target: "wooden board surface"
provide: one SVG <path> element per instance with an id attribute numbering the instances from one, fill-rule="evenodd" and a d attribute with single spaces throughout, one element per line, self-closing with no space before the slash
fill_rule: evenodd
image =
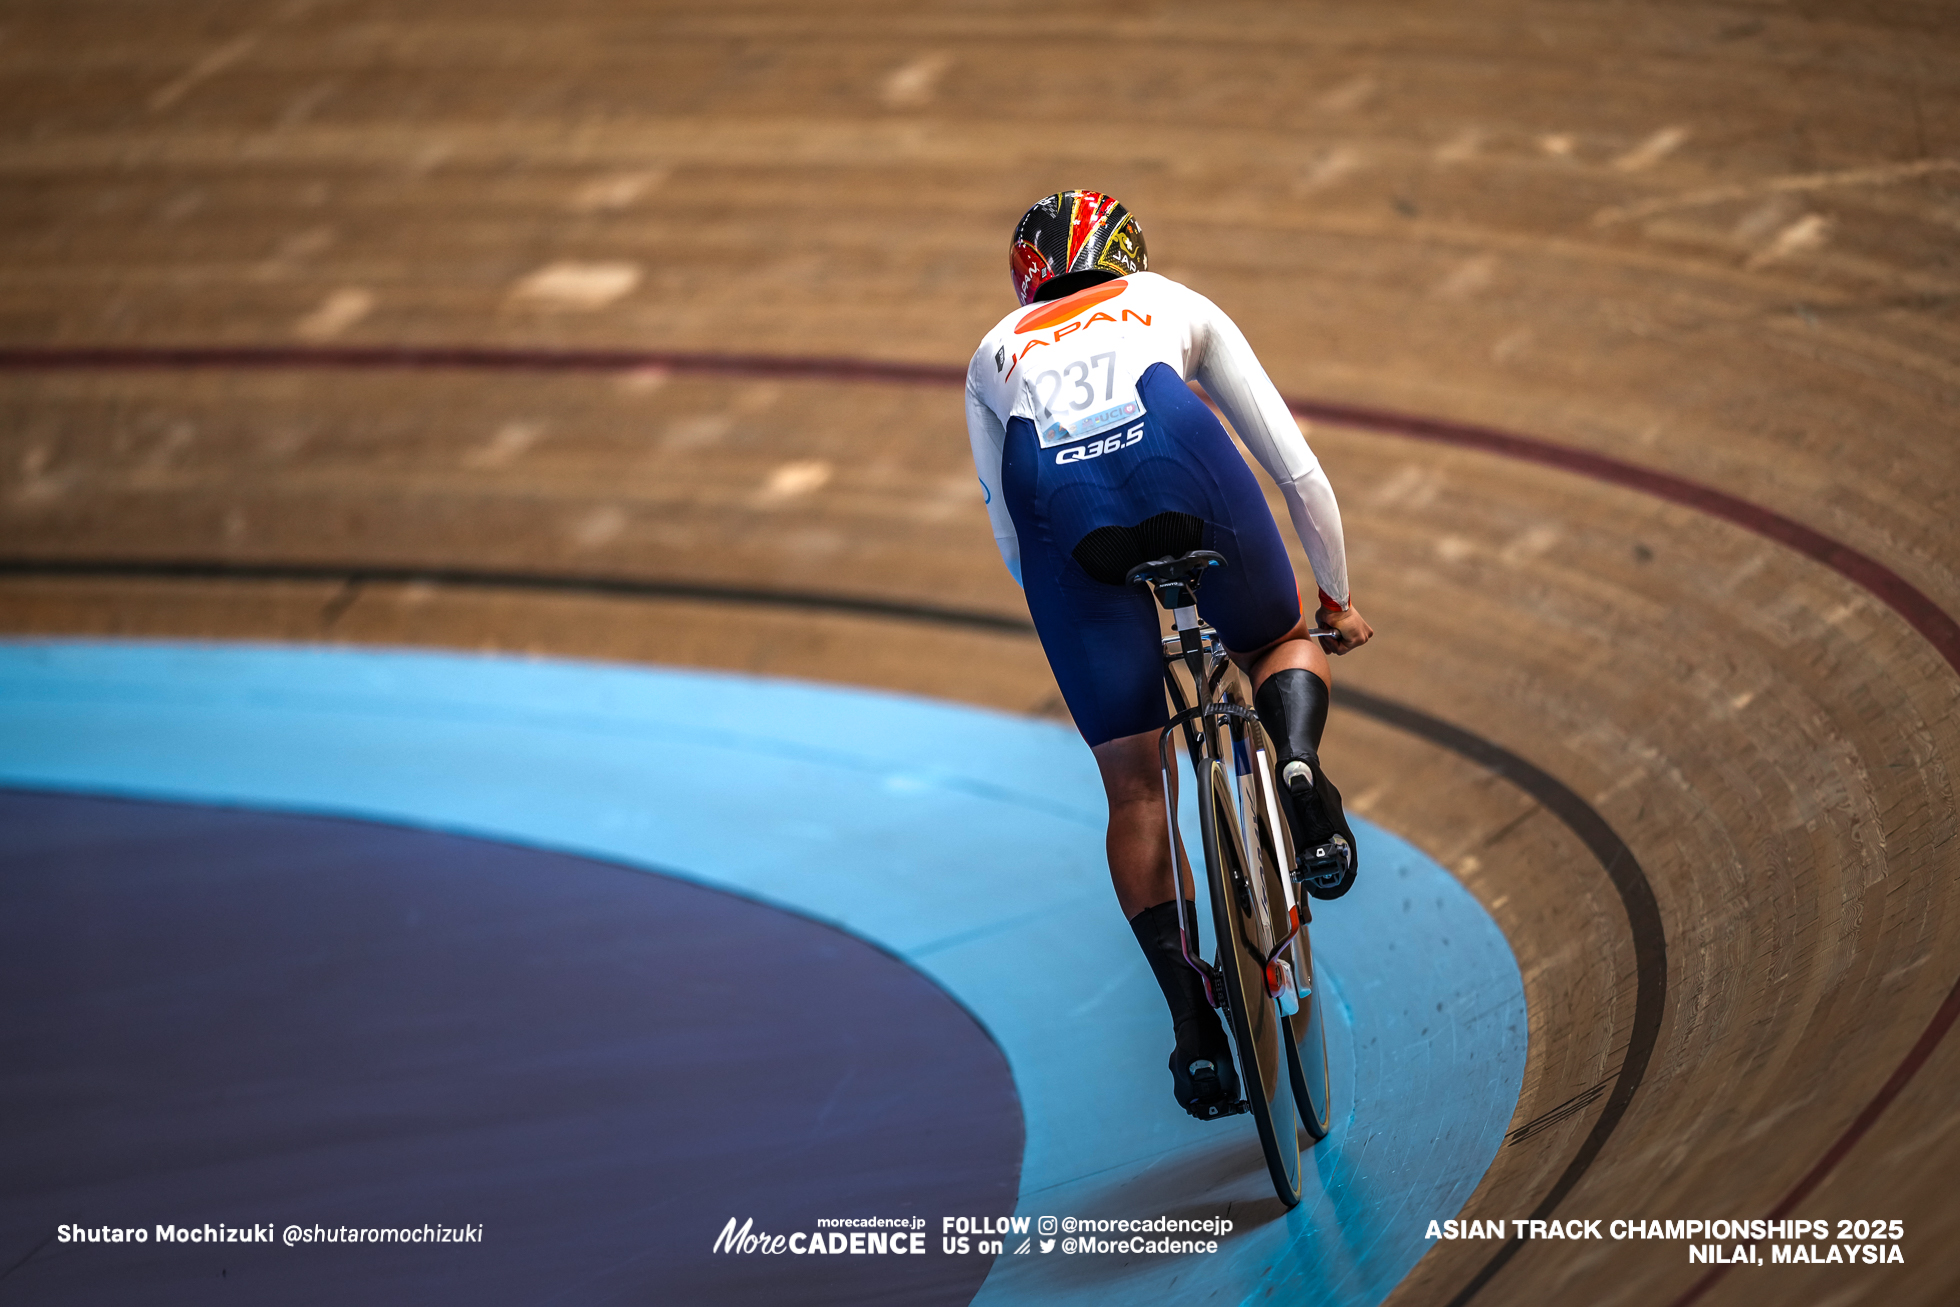
<path id="1" fill-rule="evenodd" d="M 353 4 L 17 5 L 0 22 L 0 347 L 477 345 L 849 357 L 958 366 L 1007 307 L 1006 231 L 1033 198 L 1066 185 L 1110 189 L 1140 214 L 1156 267 L 1232 312 L 1286 394 L 1516 430 L 1692 480 L 1794 519 L 1889 568 L 1946 614 L 1960 613 L 1960 473 L 1952 417 L 1960 391 L 1960 26 L 1943 6 L 1526 5 L 940 6 Z M 34 369 L 0 380 L 0 628 L 421 643 L 683 663 L 878 685 L 1044 715 L 1062 711 L 1036 645 L 1011 631 L 742 600 L 596 594 L 580 577 L 832 596 L 1020 618 L 1020 597 L 992 551 L 953 387 L 648 371 Z M 1766 1217 L 1832 1149 L 1910 1053 L 1955 985 L 1957 672 L 1901 615 L 1842 573 L 1728 521 L 1571 473 L 1325 424 L 1309 432 L 1342 497 L 1358 599 L 1382 635 L 1337 676 L 1510 749 L 1584 799 L 1637 856 L 1665 927 L 1667 1007 L 1652 1059 L 1622 1120 L 1556 1212 L 1566 1217 Z M 1357 809 L 1443 860 L 1491 908 L 1518 952 L 1532 1009 L 1532 1047 L 1517 1129 L 1465 1216 L 1530 1216 L 1591 1132 L 1630 1038 L 1637 946 L 1615 885 L 1570 831 L 1512 783 L 1409 733 L 1338 712 L 1329 753 Z M 1904 1267 L 1735 1271 L 1704 1302 L 1951 1302 L 1960 1211 L 1940 1177 L 1960 1161 L 1953 1041 L 1942 1042 L 1797 1213 L 1908 1220 Z M 1523 1248 L 1477 1301 L 1671 1303 L 1696 1283 L 1680 1244 Z M 1493 1250 L 1441 1245 L 1395 1301 L 1449 1303 Z M 566 584 L 496 587 L 357 578 L 360 571 L 518 572 Z M 219 566 L 315 568 L 309 578 L 222 579 Z M 171 579 L 129 572 L 160 560 L 206 569 Z M 94 577 L 34 570 L 57 559 L 102 564 Z"/>

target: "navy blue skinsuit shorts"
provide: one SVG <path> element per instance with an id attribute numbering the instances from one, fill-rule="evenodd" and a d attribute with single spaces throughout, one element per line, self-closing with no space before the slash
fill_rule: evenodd
<path id="1" fill-rule="evenodd" d="M 1163 727 L 1167 720 L 1156 605 L 1147 587 L 1123 585 L 1122 576 L 1134 564 L 1193 549 L 1217 550 L 1228 562 L 1205 573 L 1196 595 L 1200 614 L 1235 652 L 1258 650 L 1287 634 L 1301 618 L 1300 596 L 1284 544 L 1255 477 L 1218 420 L 1171 368 L 1158 362 L 1145 371 L 1137 386 L 1145 417 L 1107 438 L 1042 449 L 1032 422 L 1016 417 L 1007 424 L 1002 469 L 1003 495 L 1017 532 L 1026 600 L 1051 667 L 1077 727 L 1090 745 Z"/>

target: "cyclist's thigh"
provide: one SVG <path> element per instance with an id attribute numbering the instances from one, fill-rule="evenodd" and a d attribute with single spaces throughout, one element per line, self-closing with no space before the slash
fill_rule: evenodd
<path id="1" fill-rule="evenodd" d="M 1232 565 L 1212 571 L 1197 595 L 1201 616 L 1217 630 L 1227 649 L 1245 654 L 1265 648 L 1294 630 L 1303 615 L 1299 589 L 1283 544 L 1263 503 L 1256 505 L 1265 522 L 1263 532 L 1243 514 L 1234 519 L 1236 529 L 1208 522 L 1207 546 L 1224 555 Z"/>
<path id="2" fill-rule="evenodd" d="M 1019 418 L 1009 423 L 1003 471 L 1003 491 L 1019 537 L 1023 584 L 1028 606 L 1062 695 L 1081 734 L 1092 747 L 1113 739 L 1161 728 L 1167 720 L 1159 648 L 1159 627 L 1153 599 L 1143 588 L 1099 583 L 1088 576 L 1068 551 L 1075 541 L 1073 524 L 1061 523 L 1063 544 L 1057 545 L 1057 525 L 1037 491 L 1034 463 L 1049 452 L 1039 449 L 1031 423 Z"/>
<path id="3" fill-rule="evenodd" d="M 1079 731 L 1091 747 L 1129 735 L 1160 729 L 1167 721 L 1157 618 L 1151 598 L 1145 592 L 1073 581 L 1049 560 L 1030 560 L 1024 548 L 1023 573 L 1030 612 L 1059 687 Z"/>

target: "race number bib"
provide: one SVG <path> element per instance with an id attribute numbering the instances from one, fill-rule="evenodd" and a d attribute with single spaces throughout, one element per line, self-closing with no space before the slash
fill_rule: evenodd
<path id="1" fill-rule="evenodd" d="M 1098 435 L 1136 420 L 1145 412 L 1132 380 L 1119 368 L 1117 350 L 1108 350 L 1082 356 L 1025 377 L 1015 411 L 1035 422 L 1041 448 L 1051 448 Z"/>

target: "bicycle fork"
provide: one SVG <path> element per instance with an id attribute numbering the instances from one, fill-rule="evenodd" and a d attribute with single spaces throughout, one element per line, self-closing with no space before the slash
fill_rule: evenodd
<path id="1" fill-rule="evenodd" d="M 1277 1000 L 1284 1016 L 1297 1014 L 1302 999 L 1312 993 L 1311 976 L 1296 977 L 1292 963 L 1282 956 L 1311 919 L 1303 901 L 1295 897 L 1290 877 L 1283 869 L 1279 878 L 1286 898 L 1288 932 L 1273 946 L 1266 959 L 1265 978 L 1269 994 Z M 1255 803 L 1263 813 L 1277 850 L 1285 858 L 1288 848 L 1272 782 L 1273 771 L 1263 747 L 1250 750 L 1258 757 L 1239 766 L 1242 803 L 1250 817 Z M 1247 866 L 1257 866 L 1259 859 L 1251 820 L 1243 822 Z"/>

